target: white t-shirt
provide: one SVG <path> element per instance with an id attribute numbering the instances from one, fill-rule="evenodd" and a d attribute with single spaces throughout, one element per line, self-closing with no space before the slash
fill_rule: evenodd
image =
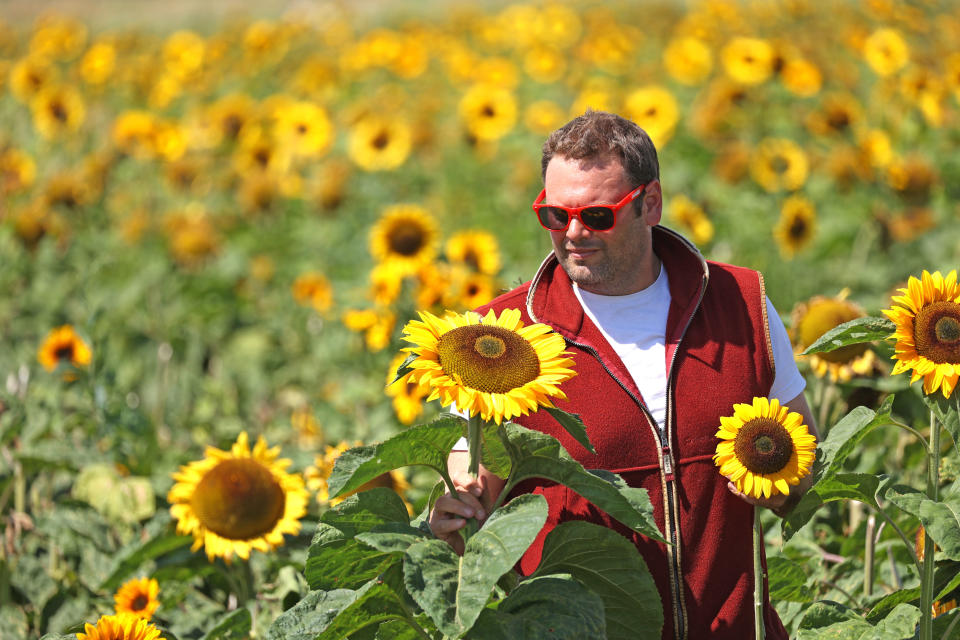
<path id="1" fill-rule="evenodd" d="M 661 268 L 657 280 L 647 288 L 635 293 L 619 296 L 607 296 L 584 291 L 574 283 L 574 291 L 586 314 L 596 325 L 621 359 L 640 391 L 644 401 L 661 430 L 665 430 L 666 402 L 666 382 L 665 337 L 668 312 L 671 299 L 666 269 Z M 806 382 L 796 365 L 791 344 L 783 323 L 770 300 L 766 298 L 768 324 L 775 366 L 775 377 L 768 396 L 783 403 L 793 399 L 805 390 Z M 452 450 L 467 451 L 467 442 L 462 437 Z"/>

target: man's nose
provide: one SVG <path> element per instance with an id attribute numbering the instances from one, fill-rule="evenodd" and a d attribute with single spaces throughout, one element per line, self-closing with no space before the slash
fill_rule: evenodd
<path id="1" fill-rule="evenodd" d="M 579 238 L 587 237 L 592 231 L 583 225 L 579 218 L 574 217 L 570 222 L 566 234 L 566 236 L 572 240 L 575 240 Z"/>

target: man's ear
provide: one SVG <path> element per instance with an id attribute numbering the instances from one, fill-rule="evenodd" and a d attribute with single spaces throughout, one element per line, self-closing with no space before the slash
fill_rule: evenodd
<path id="1" fill-rule="evenodd" d="M 646 223 L 650 226 L 658 225 L 662 217 L 662 194 L 659 179 L 652 179 L 646 186 L 643 192 L 642 201 L 642 210 Z"/>

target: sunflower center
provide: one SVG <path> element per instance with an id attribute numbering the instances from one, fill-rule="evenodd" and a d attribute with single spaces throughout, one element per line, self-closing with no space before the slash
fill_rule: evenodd
<path id="1" fill-rule="evenodd" d="M 67 344 L 57 348 L 54 353 L 55 358 L 58 360 L 72 360 L 74 352 L 74 348 L 73 344 Z"/>
<path id="2" fill-rule="evenodd" d="M 424 237 L 422 232 L 419 228 L 412 226 L 403 226 L 392 230 L 389 237 L 389 244 L 392 251 L 405 256 L 413 256 L 417 254 L 423 246 L 424 242 Z"/>
<path id="3" fill-rule="evenodd" d="M 380 130 L 377 135 L 372 139 L 371 144 L 374 148 L 378 150 L 382 150 L 388 146 L 390 140 L 389 133 L 385 130 Z"/>
<path id="4" fill-rule="evenodd" d="M 790 460 L 793 453 L 793 444 L 789 433 L 779 422 L 772 418 L 763 417 L 750 420 L 739 430 L 734 442 L 734 449 L 737 459 L 751 472 L 761 474 L 773 474 L 782 470 Z"/>
<path id="5" fill-rule="evenodd" d="M 487 325 L 469 325 L 451 330 L 440 337 L 437 347 L 440 364 L 444 372 L 467 387 L 486 393 L 507 393 L 536 379 L 540 373 L 539 357 L 531 344 L 521 336 L 505 328 Z"/>
<path id="6" fill-rule="evenodd" d="M 786 157 L 777 155 L 770 160 L 769 166 L 772 171 L 777 174 L 782 174 L 786 173 L 790 166 L 790 162 Z"/>
<path id="7" fill-rule="evenodd" d="M 960 304 L 948 301 L 939 301 L 930 303 L 921 308 L 914 319 L 914 337 L 918 354 L 937 364 L 946 363 L 955 364 L 960 362 Z"/>
<path id="8" fill-rule="evenodd" d="M 235 540 L 251 539 L 269 533 L 283 516 L 285 504 L 285 494 L 272 472 L 257 461 L 245 458 L 224 460 L 204 475 L 197 484 L 190 502 L 192 508 L 203 526 L 224 538 Z"/>
<path id="9" fill-rule="evenodd" d="M 148 603 L 148 599 L 144 594 L 140 594 L 133 600 L 130 606 L 131 610 L 136 611 L 140 611 L 144 610 Z"/>
<path id="10" fill-rule="evenodd" d="M 794 240 L 801 240 L 805 238 L 807 234 L 808 226 L 807 221 L 800 217 L 796 217 L 791 223 L 788 232 L 789 237 Z"/>

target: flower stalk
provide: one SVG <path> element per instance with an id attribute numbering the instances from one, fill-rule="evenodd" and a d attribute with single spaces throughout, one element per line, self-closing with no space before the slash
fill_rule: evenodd
<path id="1" fill-rule="evenodd" d="M 921 581 L 921 599 L 920 640 L 932 640 L 933 634 L 933 622 L 932 609 L 934 585 L 935 553 L 935 544 L 925 527 Z M 928 455 L 927 497 L 934 501 L 938 500 L 939 484 L 940 444 L 940 434 L 941 428 L 932 409 L 930 413 L 931 436 L 931 444 Z"/>
<path id="2" fill-rule="evenodd" d="M 762 563 L 762 556 L 764 548 L 764 542 L 763 531 L 760 519 L 759 509 L 754 508 L 753 548 L 754 592 L 754 624 L 756 640 L 762 640 L 766 637 L 763 618 L 764 588 L 766 577 Z"/>

